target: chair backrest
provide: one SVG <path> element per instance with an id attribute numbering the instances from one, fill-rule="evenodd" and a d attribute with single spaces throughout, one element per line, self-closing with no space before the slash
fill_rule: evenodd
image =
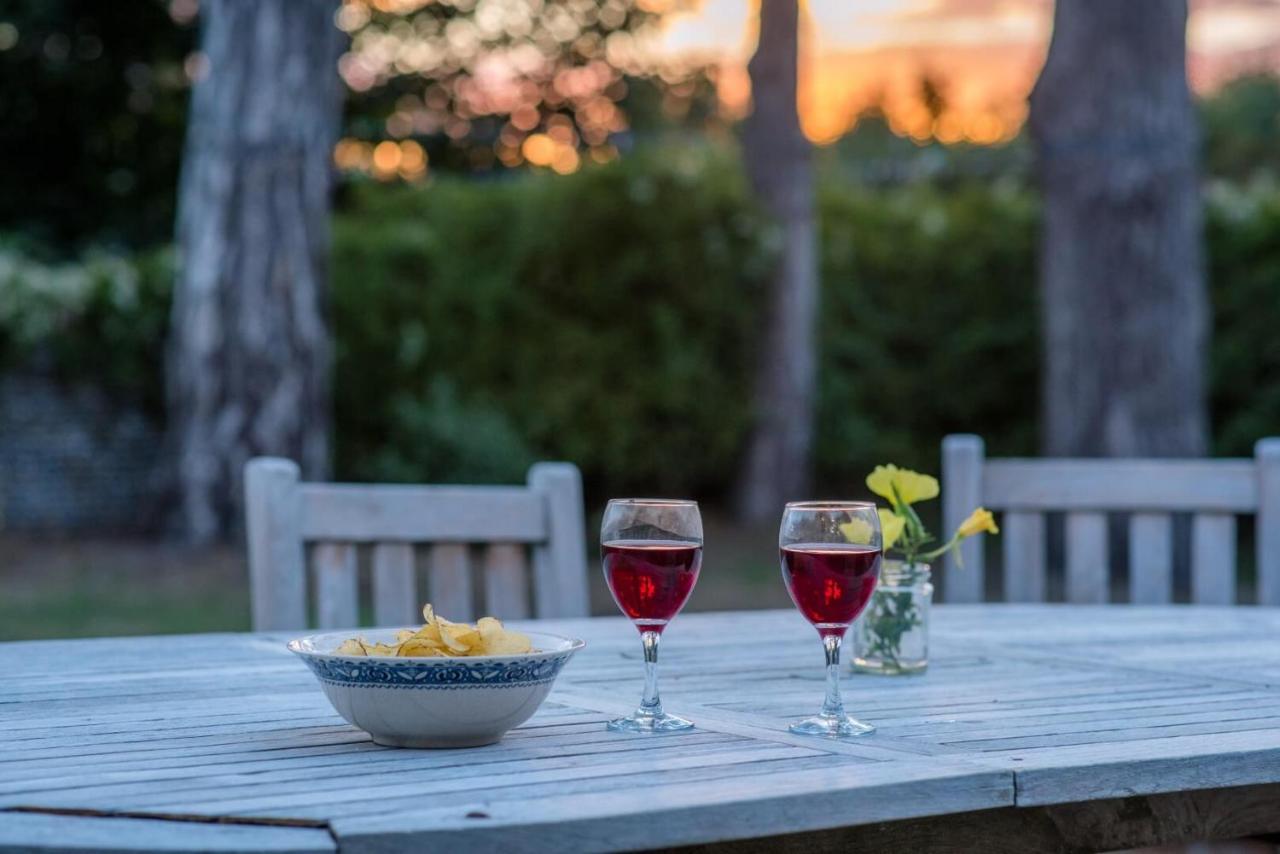
<path id="1" fill-rule="evenodd" d="M 1173 601 L 1173 513 L 1191 513 L 1191 599 L 1198 604 L 1236 604 L 1236 514 L 1256 514 L 1258 604 L 1280 605 L 1280 439 L 1260 439 L 1252 459 L 986 459 L 982 438 L 972 435 L 946 436 L 942 446 L 943 508 L 945 530 L 952 531 L 976 505 L 1003 512 L 1001 531 L 1005 598 L 1010 601 L 1045 601 L 1047 591 L 1045 513 L 1065 513 L 1065 597 L 1072 603 L 1100 603 L 1110 601 L 1107 512 L 1129 513 L 1128 545 L 1130 601 L 1141 604 L 1161 604 Z M 961 547 L 964 569 L 957 570 L 954 557 L 946 559 L 943 579 L 945 599 L 950 602 L 975 602 L 984 599 L 984 571 L 981 537 L 974 537 Z"/>
<path id="2" fill-rule="evenodd" d="M 404 625 L 420 621 L 420 602 L 431 601 L 438 612 L 452 620 L 474 619 L 473 547 L 482 548 L 484 612 L 503 618 L 587 616 L 588 589 L 581 475 L 570 463 L 537 463 L 529 469 L 526 486 L 430 486 L 303 483 L 296 463 L 282 458 L 255 458 L 246 465 L 246 515 L 254 630 L 302 629 L 308 625 L 306 546 L 310 545 L 316 621 L 320 628 L 344 628 L 358 625 L 358 547 L 371 546 L 373 612 L 376 625 Z M 415 546 L 426 546 L 428 595 L 418 596 Z"/>

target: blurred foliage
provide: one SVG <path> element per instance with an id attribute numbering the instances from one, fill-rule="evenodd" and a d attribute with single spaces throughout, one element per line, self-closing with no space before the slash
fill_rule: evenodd
<path id="1" fill-rule="evenodd" d="M 182 62 L 194 46 L 195 28 L 176 24 L 160 0 L 105 3 L 98 0 L 6 0 L 0 7 L 0 163 L 4 163 L 5 183 L 0 196 L 0 231 L 21 231 L 49 245 L 71 246 L 88 241 L 138 246 L 171 239 L 180 159 L 185 128 L 187 79 Z"/>
<path id="2" fill-rule="evenodd" d="M 568 176 L 529 175 L 502 181 L 438 180 L 426 186 L 353 185 L 334 226 L 333 293 L 337 473 L 342 477 L 414 481 L 519 481 L 533 458 L 566 458 L 582 465 L 593 495 L 652 490 L 720 499 L 730 486 L 746 430 L 765 269 L 779 236 L 761 222 L 747 201 L 736 161 L 711 149 L 656 150 Z M 817 461 L 821 486 L 834 492 L 860 482 L 871 464 L 888 460 L 936 472 L 940 437 L 953 430 L 979 431 L 995 454 L 1035 453 L 1039 351 L 1034 261 L 1038 200 L 1014 180 L 871 188 L 827 175 L 819 183 L 824 258 Z M 76 265 L 53 263 L 11 243 L 0 249 L 0 356 L 10 364 L 36 360 L 60 376 L 104 384 L 122 394 L 159 400 L 170 259 L 162 252 L 130 258 L 92 254 Z M 1280 188 L 1261 180 L 1245 185 L 1214 183 L 1208 195 L 1207 229 L 1213 304 L 1212 414 L 1218 454 L 1249 455 L 1254 439 L 1280 433 L 1280 318 Z"/>
<path id="3" fill-rule="evenodd" d="M 362 475 L 377 482 L 512 483 L 524 481 L 528 467 L 538 460 L 525 440 L 502 410 L 488 403 L 462 403 L 452 382 L 438 377 L 423 390 L 415 388 L 393 390 L 387 409 L 389 414 L 385 421 L 386 439 L 372 450 L 369 459 L 360 465 Z"/>
<path id="4" fill-rule="evenodd" d="M 652 48 L 660 36 L 660 16 L 683 5 L 673 0 L 345 0 L 337 15 L 337 24 L 352 35 L 350 50 L 340 59 L 339 70 L 351 91 L 354 114 L 348 124 L 349 133 L 362 140 L 422 138 L 436 166 L 483 170 L 498 166 L 515 167 L 527 162 L 564 173 L 576 171 L 586 150 L 597 160 L 613 158 L 632 125 L 627 108 L 639 108 L 642 120 L 686 119 L 695 100 L 704 108 L 716 101 L 706 68 L 662 56 Z M 390 178 L 397 170 L 378 163 L 369 148 L 348 147 L 338 153 L 342 165 Z M 662 85 L 665 114 L 645 113 L 645 94 L 656 82 Z"/>
<path id="5" fill-rule="evenodd" d="M 1246 179 L 1263 172 L 1280 176 L 1280 78 L 1273 74 L 1262 73 L 1244 76 L 1228 82 L 1214 95 L 1201 101 L 1200 113 L 1204 146 L 1204 168 L 1209 175 L 1239 180 Z"/>
<path id="6" fill-rule="evenodd" d="M 375 171 L 370 143 L 389 137 L 413 137 L 425 148 L 433 171 L 478 171 L 501 165 L 499 153 L 513 166 L 526 161 L 525 138 L 540 137 L 530 150 L 541 165 L 578 168 L 580 148 L 603 160 L 630 146 L 636 133 L 653 134 L 714 124 L 714 71 L 700 66 L 651 67 L 638 58 L 667 0 L 444 0 L 427 4 L 416 0 L 346 0 L 336 22 L 354 31 L 355 40 L 340 69 L 355 84 L 346 103 L 344 169 Z M 19 233 L 67 257 L 90 245 L 145 247 L 172 240 L 190 84 L 187 66 L 196 61 L 198 0 L 135 0 L 123 4 L 94 0 L 5 0 L 0 6 L 0 161 L 5 167 L 5 188 L 0 194 L 0 233 Z M 500 53 L 512 57 L 516 78 L 493 74 Z M 395 177 L 395 166 L 378 174 Z"/>
<path id="7" fill-rule="evenodd" d="M 447 379 L 465 405 L 497 408 L 540 455 L 577 461 L 595 484 L 621 490 L 714 489 L 732 468 L 745 428 L 756 307 L 766 265 L 759 223 L 749 210 L 735 165 L 696 150 L 665 151 L 565 177 L 541 176 L 482 184 L 442 181 L 427 190 L 365 186 L 335 223 L 334 274 L 338 469 L 356 477 L 370 475 L 403 392 L 423 394 L 429 380 Z"/>
<path id="8" fill-rule="evenodd" d="M 1216 454 L 1251 457 L 1253 444 L 1259 437 L 1280 435 L 1280 301 L 1280 188 L 1264 180 L 1242 188 L 1219 182 L 1211 187 L 1207 221 L 1209 273 L 1214 322 L 1210 369 L 1212 430 Z"/>
<path id="9" fill-rule="evenodd" d="M 172 253 L 166 249 L 152 250 L 130 257 L 92 250 L 77 262 L 57 262 L 41 259 L 25 241 L 0 241 L 0 371 L 16 366 L 46 372 L 67 383 L 88 382 L 101 386 L 116 396 L 134 401 L 155 418 L 162 412 L 164 391 L 161 370 L 173 275 Z"/>
<path id="10" fill-rule="evenodd" d="M 1039 352 L 1034 247 L 1037 207 L 1030 195 L 1013 184 L 982 186 L 973 183 L 944 192 L 928 185 L 887 190 L 858 190 L 826 184 L 821 198 L 824 294 L 822 308 L 821 368 L 816 457 L 821 479 L 834 489 L 860 482 L 873 465 L 887 461 L 936 473 L 940 438 L 950 431 L 982 433 L 994 455 L 1035 453 L 1037 440 Z"/>

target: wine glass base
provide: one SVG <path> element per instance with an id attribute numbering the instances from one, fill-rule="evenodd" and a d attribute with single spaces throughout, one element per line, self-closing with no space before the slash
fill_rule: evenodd
<path id="1" fill-rule="evenodd" d="M 819 715 L 791 724 L 788 729 L 795 734 L 836 739 L 856 738 L 874 732 L 876 727 L 857 720 L 845 714 L 835 715 Z"/>
<path id="2" fill-rule="evenodd" d="M 630 716 L 609 721 L 605 726 L 609 731 L 644 734 L 653 734 L 677 732 L 694 729 L 695 725 L 692 721 L 677 716 L 664 713 L 652 714 L 638 712 Z"/>

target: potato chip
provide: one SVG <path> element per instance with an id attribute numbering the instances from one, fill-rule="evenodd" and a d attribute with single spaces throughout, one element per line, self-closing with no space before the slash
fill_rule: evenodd
<path id="1" fill-rule="evenodd" d="M 410 639 L 420 639 L 443 645 L 443 641 L 439 626 L 433 617 L 433 620 L 425 625 L 416 632 L 410 635 Z"/>
<path id="2" fill-rule="evenodd" d="M 500 621 L 492 617 L 481 618 L 476 625 L 451 622 L 435 614 L 430 603 L 423 606 L 424 625 L 417 630 L 403 629 L 396 632 L 394 643 L 370 643 L 361 637 L 345 640 L 335 649 L 335 654 L 357 656 L 441 657 L 460 657 L 486 655 L 514 655 L 532 651 L 530 639 L 525 635 L 507 630 Z"/>
<path id="3" fill-rule="evenodd" d="M 343 641 L 334 652 L 334 654 L 354 656 L 365 656 L 366 652 L 363 644 L 358 639 L 352 638 Z"/>
<path id="4" fill-rule="evenodd" d="M 531 643 L 528 637 L 520 633 L 506 630 L 500 621 L 491 617 L 486 617 L 479 620 L 477 626 L 482 641 L 483 655 L 504 655 L 528 653 L 531 649 Z"/>
<path id="5" fill-rule="evenodd" d="M 441 646 L 429 641 L 410 639 L 400 645 L 397 655 L 403 657 L 441 657 L 449 654 Z"/>
<path id="6" fill-rule="evenodd" d="M 437 618 L 442 640 L 447 648 L 455 654 L 461 655 L 474 654 L 471 649 L 480 647 L 481 636 L 476 627 L 463 623 L 453 623 Z"/>

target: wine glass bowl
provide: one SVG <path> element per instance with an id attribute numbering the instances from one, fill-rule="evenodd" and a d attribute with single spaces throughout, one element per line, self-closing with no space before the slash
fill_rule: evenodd
<path id="1" fill-rule="evenodd" d="M 779 533 L 780 564 L 787 589 L 799 612 L 815 627 L 823 643 L 827 666 L 827 693 L 821 713 L 791 726 L 791 732 L 834 738 L 847 738 L 872 732 L 874 728 L 845 714 L 839 687 L 839 649 L 848 628 L 867 606 L 879 577 L 882 555 L 882 540 L 877 511 L 873 502 L 831 501 L 827 502 L 792 502 L 785 506 Z"/>
<path id="2" fill-rule="evenodd" d="M 608 722 L 609 730 L 644 733 L 680 731 L 694 727 L 690 721 L 664 712 L 658 694 L 656 669 L 658 645 L 662 632 L 687 601 L 701 570 L 703 538 L 700 514 L 695 501 L 664 499 L 613 499 L 607 505 L 601 529 L 601 558 L 605 579 L 616 604 L 640 631 L 644 652 L 646 679 L 643 700 L 633 715 Z"/>

